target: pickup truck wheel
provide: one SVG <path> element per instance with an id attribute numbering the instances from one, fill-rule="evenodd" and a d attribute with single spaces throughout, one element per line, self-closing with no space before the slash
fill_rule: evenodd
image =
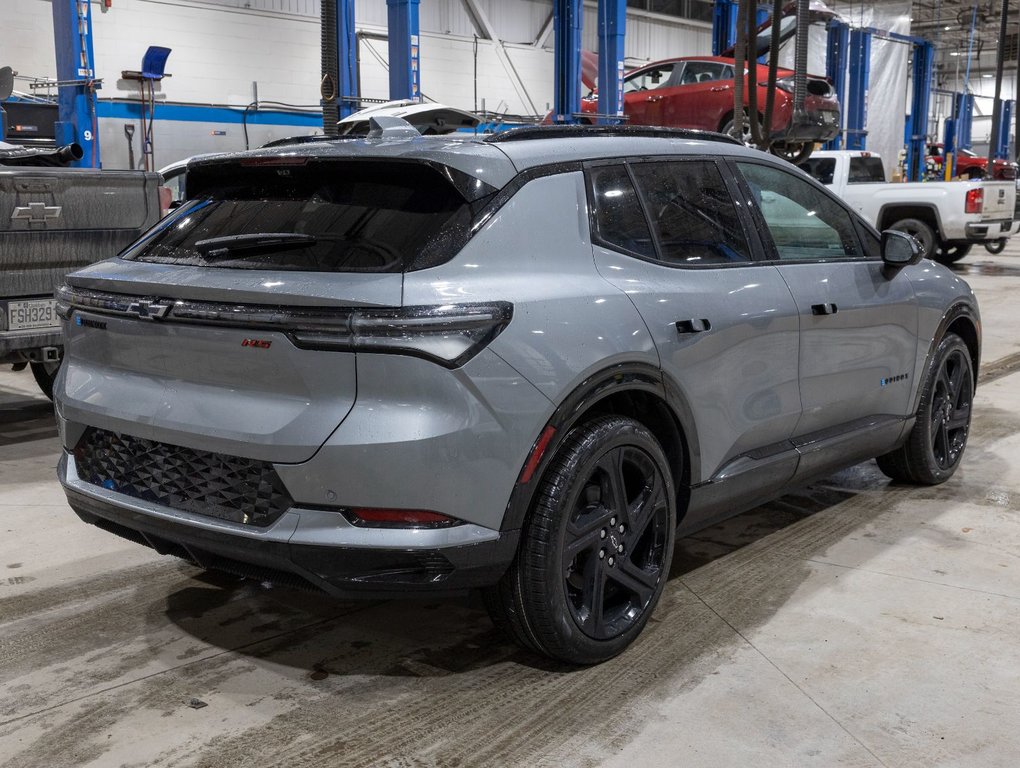
<path id="1" fill-rule="evenodd" d="M 995 241 L 985 243 L 984 246 L 988 253 L 995 255 L 1001 253 L 1005 248 L 1007 243 L 1006 239 L 1000 239 Z"/>
<path id="2" fill-rule="evenodd" d="M 941 264 L 948 265 L 952 264 L 964 258 L 970 251 L 973 245 L 969 244 L 954 245 L 939 247 L 936 252 L 934 259 Z"/>
<path id="3" fill-rule="evenodd" d="M 795 165 L 805 162 L 809 159 L 814 149 L 814 143 L 810 142 L 798 143 L 777 142 L 771 145 L 770 150 L 775 156 L 782 158 Z"/>
<path id="4" fill-rule="evenodd" d="M 604 661 L 622 652 L 643 630 L 664 588 L 671 562 L 676 521 L 675 493 L 668 461 L 658 441 L 642 423 L 622 416 L 604 416 L 578 426 L 569 432 L 539 484 L 514 562 L 498 584 L 483 593 L 494 623 L 519 643 L 551 657 L 573 664 L 586 665 Z"/>
<path id="5" fill-rule="evenodd" d="M 54 362 L 33 362 L 30 364 L 32 373 L 40 389 L 47 398 L 53 400 L 53 385 L 60 368 L 60 361 Z"/>
<path id="6" fill-rule="evenodd" d="M 918 241 L 922 248 L 922 256 L 926 258 L 935 258 L 937 254 L 937 241 L 935 233 L 928 224 L 918 219 L 906 218 L 895 222 L 888 228 L 903 232 L 912 236 Z"/>
<path id="7" fill-rule="evenodd" d="M 925 485 L 939 484 L 949 479 L 957 469 L 964 453 L 970 426 L 974 384 L 970 352 L 960 337 L 950 332 L 941 340 L 930 363 L 914 425 L 904 446 L 877 458 L 878 466 L 883 473 L 895 480 Z"/>

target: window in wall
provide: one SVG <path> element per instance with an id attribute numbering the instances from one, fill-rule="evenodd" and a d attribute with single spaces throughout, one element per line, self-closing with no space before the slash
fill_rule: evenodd
<path id="1" fill-rule="evenodd" d="M 749 184 L 770 232 L 780 259 L 805 260 L 858 257 L 862 254 L 852 217 L 845 209 L 823 192 L 803 179 L 780 169 L 751 163 L 737 164 Z"/>
<path id="2" fill-rule="evenodd" d="M 671 161 L 663 162 L 636 163 L 631 166 L 645 202 L 660 247 L 661 257 L 667 263 L 681 265 L 723 264 L 749 260 L 749 249 L 731 196 L 715 163 L 710 161 Z"/>

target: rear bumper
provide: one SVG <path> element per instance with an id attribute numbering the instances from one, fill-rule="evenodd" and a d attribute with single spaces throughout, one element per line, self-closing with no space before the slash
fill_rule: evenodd
<path id="1" fill-rule="evenodd" d="M 772 132 L 772 140 L 794 142 L 826 142 L 836 137 L 840 129 L 840 114 L 838 105 L 834 102 L 812 105 L 809 98 L 807 108 L 802 114 L 793 113 L 790 122 L 783 128 Z"/>
<path id="2" fill-rule="evenodd" d="M 58 330 L 41 332 L 36 330 L 20 331 L 0 331 L 0 364 L 36 361 L 41 361 L 45 354 L 44 350 L 59 350 L 63 343 L 62 336 Z"/>
<path id="3" fill-rule="evenodd" d="M 966 240 L 972 242 L 981 242 L 995 240 L 1005 237 L 1009 237 L 1013 226 L 1012 220 L 1006 219 L 1001 220 L 993 220 L 974 223 L 968 223 L 965 228 Z"/>
<path id="4" fill-rule="evenodd" d="M 79 478 L 72 453 L 63 453 L 57 471 L 71 508 L 86 522 L 166 554 L 176 555 L 202 566 L 275 583 L 320 590 L 340 598 L 389 598 L 417 593 L 433 595 L 490 585 L 498 580 L 514 557 L 519 531 L 497 531 L 470 524 L 438 529 L 387 529 L 354 527 L 337 511 L 292 507 L 270 526 L 260 529 L 175 510 L 94 486 Z"/>

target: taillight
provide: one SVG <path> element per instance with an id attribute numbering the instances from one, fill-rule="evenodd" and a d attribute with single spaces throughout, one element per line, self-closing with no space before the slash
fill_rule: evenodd
<path id="1" fill-rule="evenodd" d="M 983 204 L 984 190 L 981 188 L 970 189 L 966 194 L 965 211 L 967 214 L 981 213 L 983 209 Z"/>
<path id="2" fill-rule="evenodd" d="M 429 510 L 355 507 L 344 509 L 345 515 L 351 523 L 357 526 L 366 527 L 411 528 L 429 528 L 448 527 L 460 524 L 463 521 Z"/>
<path id="3" fill-rule="evenodd" d="M 509 323 L 512 317 L 512 305 L 504 301 L 488 304 L 456 304 L 436 306 L 418 306 L 395 309 L 350 309 L 345 325 L 331 329 L 320 327 L 293 330 L 289 335 L 297 347 L 308 349 L 389 352 L 423 357 L 449 367 L 460 367 L 497 336 Z"/>

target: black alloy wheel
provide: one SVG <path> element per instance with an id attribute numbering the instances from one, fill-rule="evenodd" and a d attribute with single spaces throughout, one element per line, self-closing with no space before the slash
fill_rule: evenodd
<path id="1" fill-rule="evenodd" d="M 671 561 L 676 520 L 676 495 L 669 461 L 654 435 L 642 423 L 620 415 L 599 416 L 576 427 L 565 436 L 536 487 L 516 557 L 499 583 L 483 593 L 494 623 L 522 645 L 553 658 L 575 664 L 593 664 L 614 657 L 634 641 L 644 628 L 665 586 Z"/>
<path id="2" fill-rule="evenodd" d="M 930 361 L 913 428 L 902 446 L 877 458 L 878 465 L 882 472 L 894 480 L 925 485 L 939 484 L 949 479 L 960 465 L 967 442 L 972 413 L 974 390 L 973 364 L 970 351 L 959 336 L 950 332 L 940 341 Z"/>
<path id="3" fill-rule="evenodd" d="M 670 507 L 667 503 L 664 477 L 651 456 L 636 446 L 621 446 L 605 454 L 592 468 L 579 493 L 575 495 L 565 527 L 561 556 L 566 598 L 572 617 L 585 634 L 599 641 L 617 637 L 634 625 L 648 607 L 667 566 L 665 559 L 668 548 Z"/>
<path id="4" fill-rule="evenodd" d="M 936 380 L 932 400 L 929 425 L 933 456 L 938 467 L 943 470 L 949 470 L 957 465 L 965 447 L 970 424 L 973 389 L 970 373 L 970 361 L 966 350 L 954 349 L 943 361 Z"/>

